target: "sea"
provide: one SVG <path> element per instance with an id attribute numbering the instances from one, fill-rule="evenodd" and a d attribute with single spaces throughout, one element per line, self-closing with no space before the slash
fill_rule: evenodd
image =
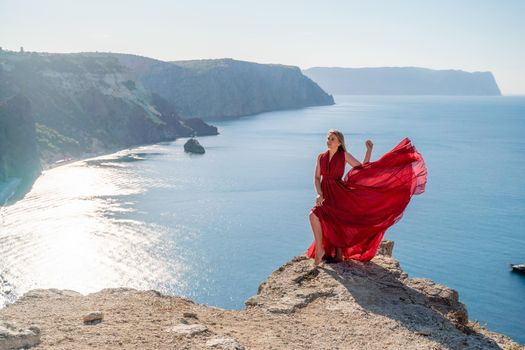
<path id="1" fill-rule="evenodd" d="M 230 309 L 242 309 L 246 299 L 256 294 L 258 286 L 276 269 L 297 255 L 302 255 L 313 240 L 308 215 L 315 202 L 313 178 L 317 154 L 326 151 L 326 134 L 331 127 L 343 131 L 348 151 L 358 159 L 364 159 L 366 139 L 372 140 L 374 147 L 371 160 L 377 160 L 407 136 L 426 161 L 428 179 L 425 192 L 412 198 L 401 219 L 386 232 L 385 239 L 395 240 L 394 255 L 410 277 L 425 277 L 458 290 L 461 302 L 467 304 L 469 318 L 525 344 L 525 276 L 511 271 L 510 263 L 525 263 L 525 96 L 463 97 L 427 96 L 335 96 L 336 105 L 264 113 L 211 123 L 219 128 L 219 136 L 197 137 L 206 154 L 185 154 L 183 146 L 187 139 L 137 147 L 87 160 L 82 160 L 44 171 L 25 198 L 0 209 L 0 308 L 33 288 L 71 289 L 86 294 L 110 287 L 127 287 L 158 290 L 165 294 L 186 296 L 197 302 Z"/>

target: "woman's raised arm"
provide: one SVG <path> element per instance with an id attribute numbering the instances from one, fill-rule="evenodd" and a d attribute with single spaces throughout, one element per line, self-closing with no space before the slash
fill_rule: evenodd
<path id="1" fill-rule="evenodd" d="M 370 161 L 372 149 L 373 148 L 373 144 L 371 140 L 367 140 L 365 143 L 367 150 L 364 158 L 363 163 L 367 163 Z"/>

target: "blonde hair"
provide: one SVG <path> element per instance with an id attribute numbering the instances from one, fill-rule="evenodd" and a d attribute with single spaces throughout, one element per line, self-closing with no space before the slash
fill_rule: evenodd
<path id="1" fill-rule="evenodd" d="M 339 145 L 338 150 L 342 150 L 341 149 L 346 152 L 346 147 L 344 139 L 344 136 L 341 131 L 340 131 L 336 129 L 329 129 L 328 131 L 328 135 L 333 134 L 336 136 L 341 144 Z"/>

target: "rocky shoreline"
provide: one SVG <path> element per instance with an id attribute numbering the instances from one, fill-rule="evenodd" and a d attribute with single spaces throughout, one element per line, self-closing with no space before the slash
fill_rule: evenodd
<path id="1" fill-rule="evenodd" d="M 393 241 L 384 241 L 378 254 L 371 262 L 348 261 L 314 268 L 312 260 L 300 255 L 277 269 L 259 286 L 258 293 L 246 301 L 243 310 L 230 310 L 199 304 L 180 296 L 165 296 L 154 290 L 142 291 L 126 288 L 106 289 L 86 295 L 69 290 L 37 289 L 29 291 L 13 303 L 0 310 L 0 350 L 26 339 L 32 349 L 326 349 L 525 349 L 508 337 L 491 331 L 469 319 L 466 307 L 460 301 L 457 291 L 424 278 L 408 278 L 392 255 Z"/>

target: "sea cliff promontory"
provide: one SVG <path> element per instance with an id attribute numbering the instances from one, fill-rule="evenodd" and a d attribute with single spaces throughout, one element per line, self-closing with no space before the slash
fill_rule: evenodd
<path id="1" fill-rule="evenodd" d="M 370 262 L 347 261 L 315 268 L 311 259 L 304 256 L 297 256 L 277 269 L 259 286 L 257 294 L 247 300 L 242 310 L 228 310 L 196 303 L 184 297 L 163 295 L 155 290 L 143 291 L 126 288 L 106 289 L 87 295 L 68 290 L 38 289 L 27 292 L 14 303 L 0 310 L 0 318 L 11 332 L 3 342 L 25 339 L 37 349 L 287 349 L 524 349 L 508 337 L 491 331 L 469 319 L 466 306 L 460 302 L 457 291 L 424 278 L 409 278 L 392 255 L 393 241 L 384 241 L 378 255 Z"/>
<path id="2" fill-rule="evenodd" d="M 361 68 L 323 67 L 314 67 L 303 71 L 303 73 L 319 84 L 328 93 L 339 95 L 417 95 L 500 96 L 501 92 L 492 73 L 488 72 L 468 72 L 456 69 L 438 70 L 416 67 L 383 67 Z"/>
<path id="3" fill-rule="evenodd" d="M 334 99 L 313 81 L 303 74 L 298 67 L 278 64 L 265 64 L 236 60 L 230 58 L 193 60 L 165 62 L 135 55 L 114 54 L 120 64 L 131 70 L 144 87 L 171 102 L 176 107 L 179 114 L 184 117 L 199 117 L 206 121 L 228 119 L 270 111 L 334 104 Z"/>

